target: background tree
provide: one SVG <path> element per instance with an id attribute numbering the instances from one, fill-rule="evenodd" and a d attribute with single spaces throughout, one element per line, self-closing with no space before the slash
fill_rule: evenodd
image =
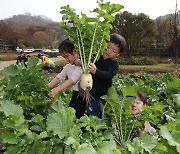
<path id="1" fill-rule="evenodd" d="M 19 44 L 23 44 L 23 42 L 26 37 L 26 28 L 21 26 L 17 24 L 13 24 L 11 25 L 12 31 L 10 32 L 12 32 L 10 40 L 12 42 L 10 44 L 12 45 L 12 49 L 15 50 L 18 45 Z"/>
<path id="2" fill-rule="evenodd" d="M 19 40 L 23 40 L 26 29 L 23 27 L 15 23 L 7 23 L 3 21 L 1 21 L 0 24 L 0 38 L 7 41 L 9 45 L 10 44 L 12 47 L 12 49 L 14 49 L 18 46 L 16 45 L 21 41 Z"/>
<path id="3" fill-rule="evenodd" d="M 171 48 L 168 48 L 168 52 L 173 52 L 174 50 L 174 56 L 175 64 L 178 64 L 178 55 L 180 48 L 180 36 L 178 26 L 179 26 L 179 22 L 178 18 L 180 11 L 178 9 L 178 0 L 176 0 L 175 13 L 171 15 L 170 22 L 170 29 L 169 34 L 172 40 L 171 44 Z"/>
<path id="4" fill-rule="evenodd" d="M 155 21 L 157 29 L 157 37 L 156 35 L 157 45 L 160 46 L 165 46 L 170 43 L 169 33 L 170 23 L 170 19 L 169 21 L 170 16 L 168 15 L 164 16 L 162 16 L 157 18 Z"/>
<path id="5" fill-rule="evenodd" d="M 44 32 L 47 34 L 48 38 L 48 42 L 47 47 L 50 48 L 54 48 L 56 40 L 57 40 L 57 36 L 58 32 L 57 34 L 56 30 L 52 29 L 48 29 Z"/>
<path id="6" fill-rule="evenodd" d="M 26 37 L 30 39 L 27 41 L 31 42 L 31 45 L 30 46 L 34 47 L 35 49 L 37 45 L 36 44 L 34 41 L 34 36 L 35 38 L 34 34 L 37 35 L 37 34 L 34 33 L 40 32 L 42 32 L 46 33 L 47 38 L 45 40 L 46 44 L 42 45 L 47 48 L 51 48 L 55 47 L 56 44 L 55 44 L 57 37 L 57 31 L 55 29 L 51 29 L 48 27 L 42 26 L 32 25 L 27 27 L 27 32 L 29 37 Z"/>
<path id="7" fill-rule="evenodd" d="M 48 42 L 48 37 L 46 33 L 41 31 L 39 32 L 37 32 L 33 34 L 32 39 L 32 43 L 33 47 L 38 48 L 45 48 L 47 46 Z"/>
<path id="8" fill-rule="evenodd" d="M 17 46 L 21 48 L 41 48 L 42 46 L 45 48 L 57 48 L 59 44 L 59 42 L 63 40 L 66 36 L 65 31 L 60 28 L 59 23 L 60 22 L 54 22 L 48 18 L 43 16 L 33 16 L 29 13 L 27 13 L 23 15 L 16 15 L 11 18 L 9 18 L 4 20 L 0 20 L 0 39 L 2 39 L 7 45 L 12 46 L 14 50 Z M 39 40 L 36 36 L 37 36 L 36 32 L 42 32 L 44 33 L 40 33 L 41 38 L 44 36 L 46 36 L 44 41 L 45 43 Z M 37 44 L 41 44 L 41 46 L 37 47 Z M 35 39 L 39 41 L 36 44 Z"/>
<path id="9" fill-rule="evenodd" d="M 6 40 L 8 40 L 10 36 L 12 30 L 11 25 L 10 23 L 7 23 L 2 20 L 0 22 L 0 38 Z"/>
<path id="10" fill-rule="evenodd" d="M 125 37 L 127 42 L 128 48 L 131 52 L 136 50 L 141 47 L 146 47 L 155 42 L 156 31 L 155 22 L 152 20 L 146 15 L 142 13 L 135 15 L 126 11 L 120 14 L 117 14 L 115 18 L 116 18 L 113 24 L 113 28 L 112 32 L 115 32 L 124 36 Z"/>

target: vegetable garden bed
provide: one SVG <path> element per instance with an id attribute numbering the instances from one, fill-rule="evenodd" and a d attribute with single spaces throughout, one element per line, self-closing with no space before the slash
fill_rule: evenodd
<path id="1" fill-rule="evenodd" d="M 38 65 L 38 58 L 30 57 L 28 64 L 28 69 L 21 65 L 13 65 L 3 70 L 4 77 L 0 81 L 0 117 L 1 135 L 0 140 L 6 143 L 6 154 L 19 153 L 35 153 L 40 154 L 59 153 L 82 154 L 86 153 L 95 154 L 101 154 L 106 153 L 110 154 L 131 153 L 179 153 L 179 135 L 180 133 L 179 128 L 180 112 L 179 114 L 180 104 L 180 77 L 167 73 L 156 76 L 143 72 L 135 74 L 128 74 L 121 78 L 115 77 L 113 80 L 113 86 L 109 91 L 108 95 L 103 98 L 108 102 L 103 108 L 103 118 L 99 119 L 95 117 L 84 116 L 80 119 L 75 119 L 75 110 L 68 107 L 71 96 L 71 89 L 68 89 L 61 93 L 53 100 L 49 98 L 47 94 L 50 89 L 47 88 L 48 78 L 44 76 L 44 72 L 39 70 L 41 65 Z M 129 111 L 128 102 L 132 101 L 136 90 L 140 90 L 147 94 L 148 102 L 148 106 L 144 108 L 142 113 L 137 116 L 131 115 Z M 133 139 L 131 137 L 137 128 L 142 128 L 145 120 L 149 121 L 156 129 L 159 138 L 155 138 L 149 134 L 142 131 L 141 135 Z M 119 138 L 115 137 L 113 127 L 110 126 L 114 123 L 118 123 L 118 129 L 117 130 L 121 137 Z M 111 117 L 110 124 L 108 118 Z"/>

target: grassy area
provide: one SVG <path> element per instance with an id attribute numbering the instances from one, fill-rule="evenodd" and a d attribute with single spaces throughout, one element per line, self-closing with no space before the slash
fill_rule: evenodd
<path id="1" fill-rule="evenodd" d="M 0 56 L 0 61 L 5 61 L 16 60 L 18 55 L 17 53 L 1 53 Z"/>
<path id="2" fill-rule="evenodd" d="M 135 73 L 141 71 L 143 71 L 155 74 L 160 73 L 166 73 L 170 72 L 171 73 L 180 75 L 180 65 L 168 64 L 159 64 L 155 65 L 121 65 L 119 66 L 120 72 L 120 74 Z"/>

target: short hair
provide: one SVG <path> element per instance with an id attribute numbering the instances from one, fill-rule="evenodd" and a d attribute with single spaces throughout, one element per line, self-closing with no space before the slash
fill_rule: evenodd
<path id="1" fill-rule="evenodd" d="M 136 93 L 139 98 L 143 103 L 144 104 L 146 105 L 147 103 L 147 99 L 146 95 L 142 92 L 138 90 Z"/>
<path id="2" fill-rule="evenodd" d="M 75 49 L 74 45 L 68 38 L 64 40 L 60 43 L 60 44 L 58 48 L 59 49 L 59 53 L 66 52 L 72 54 L 74 49 Z"/>
<path id="3" fill-rule="evenodd" d="M 118 46 L 120 50 L 119 52 L 121 52 L 121 53 L 125 51 L 126 47 L 126 41 L 124 37 L 116 33 L 114 33 L 110 35 L 110 42 L 114 43 L 114 44 L 118 45 Z"/>
<path id="4" fill-rule="evenodd" d="M 43 55 L 39 53 L 38 56 L 38 58 L 41 58 L 42 56 Z"/>
<path id="5" fill-rule="evenodd" d="M 25 53 L 24 52 L 23 49 L 20 53 L 21 54 Z"/>

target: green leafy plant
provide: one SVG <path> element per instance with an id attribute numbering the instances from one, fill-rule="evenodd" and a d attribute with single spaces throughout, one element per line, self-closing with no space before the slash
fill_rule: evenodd
<path id="1" fill-rule="evenodd" d="M 25 119 L 23 108 L 19 105 L 15 105 L 14 102 L 10 101 L 0 101 L 0 112 L 3 113 L 4 117 L 2 124 L 3 131 L 1 132 L 3 141 L 4 142 L 6 143 L 6 148 L 7 148 L 6 152 L 7 154 L 24 153 L 36 153 L 41 154 L 45 152 L 45 148 L 46 142 L 42 140 L 47 137 L 47 134 L 45 130 L 40 130 L 42 131 L 37 132 L 32 129 L 32 131 L 29 127 L 29 123 L 32 121 L 30 120 Z M 34 123 L 38 123 L 38 121 L 41 121 L 41 116 L 36 115 L 32 120 L 37 121 Z M 34 127 L 36 126 L 38 125 L 34 125 Z"/>
<path id="2" fill-rule="evenodd" d="M 98 152 L 108 151 L 111 153 L 116 150 L 116 145 L 113 139 L 112 133 L 103 121 L 94 117 L 88 118 L 87 116 L 77 121 L 75 117 L 75 113 L 74 109 L 65 107 L 70 95 L 70 89 L 61 95 L 59 97 L 59 101 L 53 101 L 53 104 L 47 96 L 48 89 L 46 89 L 47 81 L 43 71 L 40 71 L 41 66 L 37 65 L 37 58 L 30 57 L 28 63 L 28 68 L 25 68 L 23 64 L 17 66 L 13 65 L 3 70 L 5 77 L 1 81 L 1 92 L 3 92 L 0 98 L 0 123 L 1 129 L 0 133 L 1 137 L 0 140 L 6 144 L 6 154 L 19 153 L 35 153 L 39 154 L 46 153 L 82 153 L 91 151 L 95 153 Z M 17 98 L 19 95 L 23 97 L 28 97 L 32 99 L 25 100 Z M 16 96 L 12 95 L 11 92 L 16 94 Z M 11 89 L 6 88 L 10 85 Z M 29 80 L 22 80 L 26 79 L 26 76 Z M 86 131 L 86 133 L 82 131 Z"/>
<path id="3" fill-rule="evenodd" d="M 178 148 L 177 140 L 174 137 L 173 133 L 167 139 L 167 134 L 162 137 L 160 142 L 153 138 L 152 141 L 153 148 L 149 149 L 149 151 L 141 145 L 142 141 L 141 134 L 139 137 L 135 135 L 137 130 L 144 130 L 144 121 L 150 121 L 151 125 L 155 126 L 156 130 L 159 135 L 159 137 L 162 136 L 162 129 L 164 124 L 170 130 L 170 134 L 174 126 L 175 118 L 177 113 L 179 109 L 179 100 L 180 86 L 179 77 L 175 76 L 171 74 L 164 74 L 157 76 L 151 75 L 144 72 L 141 72 L 137 74 L 129 74 L 121 78 L 115 77 L 113 80 L 113 86 L 109 90 L 108 95 L 103 97 L 107 102 L 103 108 L 103 118 L 109 122 L 109 119 L 115 129 L 115 133 L 116 141 L 120 146 L 125 147 L 132 153 L 138 153 L 143 151 L 144 153 L 149 152 L 168 152 L 176 151 Z M 134 102 L 133 98 L 136 90 L 140 90 L 146 93 L 148 103 L 141 113 L 137 115 L 131 115 L 129 108 L 129 102 Z M 152 136 L 146 136 L 149 141 L 151 141 Z M 173 143 L 170 144 L 171 140 L 173 137 Z M 165 128 L 163 130 L 163 135 L 165 132 Z M 166 132 L 167 133 L 167 128 Z"/>
<path id="4" fill-rule="evenodd" d="M 61 102 L 57 102 L 52 105 L 52 110 L 53 108 L 54 112 L 50 113 L 47 118 L 47 130 L 52 138 L 57 138 L 55 139 L 61 141 L 62 145 L 63 143 L 65 153 L 81 153 L 85 152 L 94 153 L 101 153 L 105 151 L 109 151 L 107 152 L 112 153 L 116 150 L 116 144 L 113 139 L 112 130 L 111 128 L 108 128 L 104 121 L 95 117 L 91 117 L 85 116 L 81 117 L 81 119 L 76 119 L 75 116 L 75 110 L 71 108 L 65 108 Z M 53 146 L 57 146 L 57 143 L 56 145 Z"/>
<path id="5" fill-rule="evenodd" d="M 44 76 L 45 72 L 41 70 L 42 65 L 38 65 L 38 58 L 34 57 L 30 57 L 28 60 L 27 69 L 23 64 L 21 65 L 12 65 L 8 67 L 5 68 L 2 72 L 5 76 L 2 82 L 3 82 L 3 89 L 1 89 L 5 92 L 3 97 L 9 100 L 13 100 L 16 104 L 20 104 L 22 106 L 24 110 L 31 111 L 35 113 L 45 113 L 47 109 L 46 109 L 49 105 L 51 101 L 51 100 L 47 95 L 50 90 L 48 89 L 47 84 L 48 79 Z"/>
<path id="6" fill-rule="evenodd" d="M 152 153 L 152 151 L 156 146 L 158 141 L 152 136 L 144 132 L 143 131 L 140 135 L 140 137 L 138 138 L 133 139 L 133 142 L 128 141 L 127 140 L 126 145 L 128 149 L 132 154 L 139 153 L 143 154 L 147 152 L 150 153 Z"/>
<path id="7" fill-rule="evenodd" d="M 124 146 L 125 146 L 126 141 L 130 140 L 134 139 L 133 138 L 136 134 L 138 129 L 143 129 L 144 121 L 144 120 L 141 114 L 135 115 L 131 114 L 129 107 L 129 102 L 134 102 L 134 96 L 136 95 L 134 86 L 132 87 L 126 86 L 128 87 L 123 87 L 122 91 L 123 99 L 121 100 L 118 95 L 114 87 L 111 87 L 108 92 L 108 95 L 103 97 L 104 100 L 105 98 L 106 103 L 104 107 L 103 108 L 103 118 L 111 122 L 112 125 L 115 129 L 115 133 L 116 141 L 119 145 Z"/>
<path id="8" fill-rule="evenodd" d="M 76 119 L 74 109 L 68 107 L 67 102 L 69 102 L 71 89 L 67 89 L 62 95 L 58 95 L 58 100 L 52 100 L 47 97 L 48 90 L 47 85 L 48 78 L 44 77 L 44 72 L 40 71 L 41 65 L 38 65 L 38 59 L 33 57 L 28 60 L 28 69 L 21 65 L 17 66 L 13 65 L 3 70 L 4 78 L 0 80 L 0 140 L 6 144 L 7 149 L 5 153 L 9 154 L 22 153 L 38 153 L 36 154 L 63 153 L 77 154 L 92 153 L 98 154 L 105 153 L 180 153 L 180 143 L 179 139 L 180 129 L 180 115 L 179 111 L 180 107 L 180 78 L 171 74 L 164 74 L 157 76 L 151 75 L 143 72 L 136 74 L 129 74 L 121 78 L 115 77 L 113 80 L 113 86 L 109 91 L 108 95 L 103 98 L 108 102 L 104 107 L 103 114 L 103 119 L 99 119 L 95 117 L 84 116 L 80 119 Z M 133 115 L 130 113 L 128 103 L 134 101 L 135 91 L 138 89 L 146 93 L 148 100 L 148 104 L 139 115 Z M 142 132 L 138 137 L 134 136 L 137 129 L 142 129 L 145 119 L 155 126 L 159 137 L 157 139 L 149 134 Z M 105 123 L 105 121 L 111 122 L 115 127 L 116 131 L 114 137 L 114 130 Z"/>

